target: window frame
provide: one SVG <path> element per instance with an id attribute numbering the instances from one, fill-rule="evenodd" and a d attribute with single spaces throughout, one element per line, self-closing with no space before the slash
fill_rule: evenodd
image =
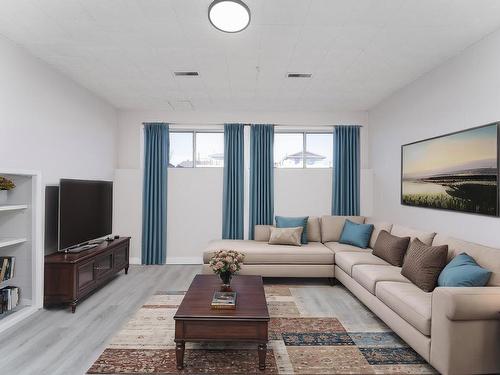
<path id="1" fill-rule="evenodd" d="M 197 166 L 196 153 L 196 137 L 197 133 L 220 133 L 224 134 L 223 130 L 210 129 L 208 130 L 178 129 L 170 130 L 169 133 L 192 133 L 192 160 L 193 162 L 191 167 L 180 168 L 175 166 L 170 166 L 167 168 L 176 169 L 185 169 L 202 168 L 215 169 L 219 168 L 223 168 L 225 166 L 217 166 L 213 167 L 203 166 Z"/>
<path id="2" fill-rule="evenodd" d="M 324 134 L 333 136 L 333 130 L 327 131 L 329 130 L 296 130 L 289 129 L 285 130 L 279 130 L 275 131 L 275 135 L 278 134 L 302 134 L 302 151 L 304 155 L 307 149 L 307 134 Z M 278 167 L 274 165 L 274 169 L 286 169 L 290 170 L 311 169 L 333 169 L 333 154 L 332 157 L 332 167 L 322 167 L 308 168 L 306 162 L 305 158 L 303 157 L 302 163 L 302 167 L 295 168 L 289 167 Z"/>

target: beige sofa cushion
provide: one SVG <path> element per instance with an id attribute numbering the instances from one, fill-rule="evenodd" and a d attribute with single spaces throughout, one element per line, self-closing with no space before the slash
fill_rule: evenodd
<path id="1" fill-rule="evenodd" d="M 436 234 L 435 232 L 427 232 L 418 230 L 403 226 L 398 225 L 394 224 L 392 228 L 390 234 L 400 237 L 410 237 L 410 244 L 416 237 L 422 242 L 427 245 L 431 245 L 434 238 Z"/>
<path id="2" fill-rule="evenodd" d="M 317 242 L 321 242 L 321 233 L 320 218 L 312 216 L 308 218 L 307 227 L 307 237 L 308 241 Z M 271 225 L 255 225 L 254 230 L 254 237 L 255 241 L 263 241 L 268 242 L 270 238 L 271 228 L 275 226 Z"/>
<path id="3" fill-rule="evenodd" d="M 393 281 L 410 283 L 410 281 L 400 274 L 402 268 L 389 265 L 356 265 L 352 267 L 352 278 L 355 280 L 371 293 L 375 295 L 376 284 L 381 281 Z"/>
<path id="4" fill-rule="evenodd" d="M 321 216 L 321 239 L 323 243 L 328 242 L 335 242 L 339 241 L 344 225 L 346 218 L 353 222 L 360 224 L 364 223 L 364 217 L 360 216 Z"/>
<path id="5" fill-rule="evenodd" d="M 342 244 L 338 242 L 327 242 L 323 244 L 330 249 L 335 253 L 344 252 L 361 252 L 365 253 L 367 252 L 371 252 L 371 249 L 365 249 L 357 247 L 352 245 L 346 244 Z"/>
<path id="6" fill-rule="evenodd" d="M 311 216 L 308 218 L 307 227 L 307 237 L 308 241 L 317 242 L 321 242 L 321 233 L 320 218 L 318 217 Z"/>
<path id="7" fill-rule="evenodd" d="M 363 252 L 340 252 L 335 255 L 335 264 L 337 265 L 345 272 L 350 276 L 352 276 L 352 267 L 356 265 L 364 264 L 377 265 L 388 265 L 390 264 L 378 257 L 373 255 L 370 251 L 365 251 Z"/>
<path id="8" fill-rule="evenodd" d="M 365 220 L 365 224 L 372 224 L 374 227 L 370 240 L 369 245 L 370 248 L 374 248 L 374 246 L 378 237 L 379 233 L 383 230 L 384 230 L 390 233 L 393 225 L 389 223 L 383 222 L 374 221 L 374 219 L 372 218 L 366 218 Z"/>
<path id="9" fill-rule="evenodd" d="M 485 268 L 492 272 L 491 276 L 488 283 L 488 286 L 500 286 L 500 249 L 493 248 L 478 244 L 461 240 L 443 235 L 438 234 L 434 239 L 433 246 L 437 246 L 447 244 L 448 246 L 448 260 L 450 260 L 457 255 L 463 252 L 465 252 L 472 257 L 480 266 Z"/>
<path id="10" fill-rule="evenodd" d="M 312 242 L 299 246 L 277 245 L 271 245 L 267 243 L 249 240 L 216 240 L 210 242 L 203 254 L 203 262 L 207 263 L 215 251 L 223 249 L 235 250 L 246 254 L 244 264 L 324 264 L 333 265 L 334 259 L 334 253 L 319 242 Z"/>
<path id="11" fill-rule="evenodd" d="M 426 336 L 430 336 L 431 332 L 431 307 L 432 293 L 424 292 L 415 285 L 410 283 L 394 282 L 389 282 L 383 281 L 376 284 L 376 296 L 390 308 L 410 324 Z"/>
<path id="12" fill-rule="evenodd" d="M 271 228 L 275 227 L 271 225 L 255 225 L 254 228 L 254 240 L 257 241 L 261 241 L 268 242 L 270 238 L 271 232 Z"/>

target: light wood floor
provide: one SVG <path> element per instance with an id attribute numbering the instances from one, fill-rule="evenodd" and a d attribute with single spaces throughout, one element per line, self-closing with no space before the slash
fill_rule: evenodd
<path id="1" fill-rule="evenodd" d="M 59 309 L 41 310 L 26 320 L 7 331 L 3 332 L 0 338 L 0 375 L 43 375 L 80 375 L 85 373 L 105 348 L 106 343 L 155 291 L 160 290 L 168 291 L 187 290 L 194 275 L 201 272 L 201 266 L 168 265 L 170 266 L 131 266 L 127 276 L 122 272 L 107 285 L 79 304 L 75 314 L 71 314 L 70 309 Z"/>
<path id="2" fill-rule="evenodd" d="M 79 304 L 75 314 L 71 314 L 70 309 L 55 308 L 48 310 L 41 310 L 26 320 L 2 334 L 0 338 L 0 375 L 80 375 L 85 373 L 104 350 L 107 343 L 143 304 L 152 295 L 157 291 L 183 291 L 187 290 L 194 276 L 201 271 L 201 265 L 169 265 L 167 266 L 131 266 L 127 276 L 122 272 L 108 284 Z M 277 284 L 298 285 L 303 286 L 294 290 L 298 302 L 307 305 L 307 309 L 316 315 L 342 317 L 345 327 L 352 330 L 384 331 L 389 329 L 345 288 L 339 284 L 334 287 L 329 286 L 327 279 L 285 279 L 267 278 L 264 283 Z"/>

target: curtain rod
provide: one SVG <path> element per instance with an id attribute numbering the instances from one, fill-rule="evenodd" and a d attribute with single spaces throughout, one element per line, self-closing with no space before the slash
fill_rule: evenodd
<path id="1" fill-rule="evenodd" d="M 170 125 L 181 126 L 212 126 L 216 125 L 218 126 L 222 126 L 226 124 L 243 124 L 244 126 L 259 125 L 273 125 L 277 126 L 300 127 L 323 127 L 346 126 L 356 126 L 363 127 L 363 125 L 353 124 L 320 124 L 322 125 L 314 124 L 296 124 L 274 123 L 256 123 L 234 122 L 228 122 L 224 123 L 218 122 L 205 122 L 201 123 L 195 122 L 191 123 L 183 122 L 164 122 Z"/>

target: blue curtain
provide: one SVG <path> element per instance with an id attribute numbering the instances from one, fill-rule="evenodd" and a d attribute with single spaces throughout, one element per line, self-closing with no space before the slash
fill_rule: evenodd
<path id="1" fill-rule="evenodd" d="M 167 198 L 167 185 L 168 169 L 169 147 L 169 129 L 168 124 L 158 123 L 144 123 L 144 161 L 143 202 L 142 239 L 142 264 L 165 264 L 166 258 Z"/>
<path id="2" fill-rule="evenodd" d="M 250 212 L 249 223 L 249 238 L 254 240 L 254 226 L 257 224 L 272 224 L 274 212 L 274 166 L 273 157 L 274 135 L 274 125 L 251 125 L 250 150 L 250 188 L 249 192 L 250 196 L 249 208 Z"/>
<path id="3" fill-rule="evenodd" d="M 244 124 L 226 124 L 224 127 L 224 165 L 223 188 L 223 212 L 222 235 L 222 239 L 243 239 L 244 223 Z"/>
<path id="4" fill-rule="evenodd" d="M 333 146 L 334 162 L 332 206 L 332 215 L 359 215 L 360 211 L 360 126 L 334 126 L 334 136 Z"/>

